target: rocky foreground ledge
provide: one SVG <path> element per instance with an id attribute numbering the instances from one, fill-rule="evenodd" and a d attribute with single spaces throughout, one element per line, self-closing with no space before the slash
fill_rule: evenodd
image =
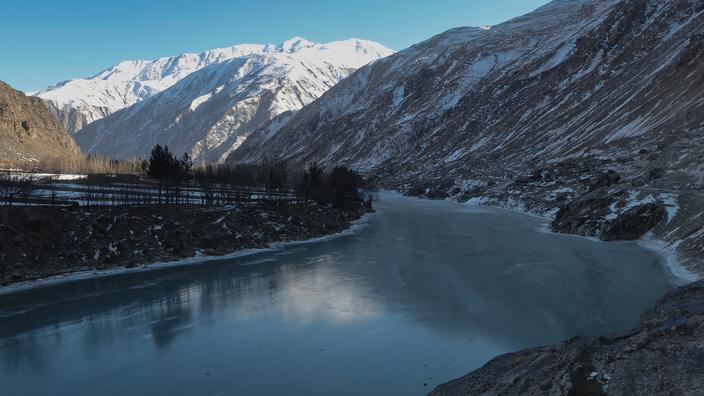
<path id="1" fill-rule="evenodd" d="M 40 207 L 0 207 L 0 286 L 74 272 L 136 266 L 156 262 L 172 261 L 201 255 L 208 256 L 226 255 L 242 249 L 264 248 L 275 242 L 306 240 L 332 234 L 345 230 L 368 210 L 360 204 L 352 204 L 343 208 L 309 202 L 294 204 L 272 203 L 220 208 L 208 208 L 192 206 L 75 208 Z"/>
<path id="2" fill-rule="evenodd" d="M 497 357 L 481 368 L 464 377 L 439 386 L 430 395 L 704 395 L 704 279 L 683 287 L 663 297 L 654 308 L 644 313 L 637 327 L 627 333 L 605 337 L 576 337 L 558 345 L 534 348 Z"/>

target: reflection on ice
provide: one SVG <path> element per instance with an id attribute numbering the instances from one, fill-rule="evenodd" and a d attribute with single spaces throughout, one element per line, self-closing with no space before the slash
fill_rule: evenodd
<path id="1" fill-rule="evenodd" d="M 320 243 L 302 245 L 246 257 L 75 282 L 0 296 L 0 383 L 13 394 L 79 393 L 88 386 L 102 394 L 147 393 L 191 394 L 242 393 L 270 394 L 291 393 L 329 394 L 342 389 L 350 393 L 423 394 L 431 386 L 469 371 L 497 354 L 529 346 L 554 342 L 580 334 L 596 334 L 629 328 L 640 313 L 673 286 L 660 258 L 634 244 L 608 244 L 536 231 L 540 220 L 510 212 L 386 196 L 378 205 L 380 212 L 363 232 Z"/>

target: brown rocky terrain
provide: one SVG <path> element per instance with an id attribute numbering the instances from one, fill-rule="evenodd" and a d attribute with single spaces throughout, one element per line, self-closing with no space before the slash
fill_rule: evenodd
<path id="1" fill-rule="evenodd" d="M 14 164 L 12 163 L 57 158 L 77 158 L 81 156 L 81 151 L 76 143 L 47 108 L 41 99 L 27 96 L 23 93 L 14 89 L 0 80 L 0 163 Z"/>
<path id="2" fill-rule="evenodd" d="M 361 204 L 340 208 L 311 203 L 243 205 L 237 207 L 207 208 L 194 206 L 61 208 L 55 207 L 0 207 L 0 285 L 48 277 L 54 275 L 91 270 L 102 270 L 117 267 L 129 267 L 156 262 L 173 261 L 198 255 L 213 256 L 225 255 L 243 249 L 268 247 L 271 243 L 289 241 L 305 240 L 339 232 L 349 227 L 352 221 L 360 218 L 367 211 Z"/>

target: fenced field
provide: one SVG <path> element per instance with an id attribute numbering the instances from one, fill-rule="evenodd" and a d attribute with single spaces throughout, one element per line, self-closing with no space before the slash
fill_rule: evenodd
<path id="1" fill-rule="evenodd" d="M 300 198 L 290 190 L 275 190 L 245 186 L 225 185 L 217 183 L 197 183 L 193 181 L 177 186 L 167 183 L 161 183 L 134 176 L 78 175 L 42 174 L 17 171 L 0 171 L 0 205 L 91 206 L 121 205 L 126 206 L 153 205 L 197 205 L 212 206 L 273 201 L 298 202 Z"/>

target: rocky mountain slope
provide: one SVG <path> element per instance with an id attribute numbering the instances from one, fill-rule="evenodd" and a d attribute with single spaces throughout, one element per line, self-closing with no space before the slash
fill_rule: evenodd
<path id="1" fill-rule="evenodd" d="M 276 51 L 276 45 L 243 44 L 224 48 L 210 50 L 199 53 L 188 53 L 175 56 L 160 58 L 152 61 L 140 60 L 128 60 L 111 67 L 91 77 L 65 81 L 32 94 L 44 99 L 51 110 L 59 119 L 67 130 L 74 133 L 93 122 L 117 111 L 130 106 L 168 88 L 193 72 L 218 62 L 248 55 L 270 53 Z"/>
<path id="2" fill-rule="evenodd" d="M 646 232 L 670 245 L 693 270 L 700 266 L 704 241 L 704 218 L 688 216 L 703 207 L 704 159 L 704 0 L 556 0 L 534 12 L 490 28 L 462 28 L 451 30 L 363 68 L 298 113 L 282 117 L 254 133 L 228 160 L 235 163 L 282 159 L 291 162 L 317 162 L 327 165 L 342 163 L 381 176 L 384 184 L 410 194 L 515 207 L 553 217 L 564 207 L 554 230 L 619 239 L 639 238 Z M 657 206 L 658 224 L 641 224 L 649 211 L 634 213 L 648 203 Z M 623 229 L 623 224 L 632 224 L 638 231 Z"/>
<path id="3" fill-rule="evenodd" d="M 348 40 L 318 45 L 300 38 L 295 38 L 277 46 L 267 46 L 262 53 L 252 53 L 215 63 L 194 72 L 163 91 L 87 126 L 76 134 L 76 139 L 84 150 L 90 153 L 106 154 L 116 158 L 138 157 L 147 155 L 155 143 L 166 144 L 175 152 L 187 152 L 199 160 L 219 161 L 242 143 L 252 131 L 281 113 L 297 110 L 316 99 L 342 79 L 358 68 L 393 52 L 377 43 L 360 40 Z"/>
<path id="4" fill-rule="evenodd" d="M 81 153 L 79 148 L 73 139 L 63 128 L 45 106 L 41 99 L 27 96 L 23 93 L 14 89 L 0 80 L 0 164 L 10 165 L 22 162 L 44 160 L 56 157 L 61 158 L 79 157 Z"/>

